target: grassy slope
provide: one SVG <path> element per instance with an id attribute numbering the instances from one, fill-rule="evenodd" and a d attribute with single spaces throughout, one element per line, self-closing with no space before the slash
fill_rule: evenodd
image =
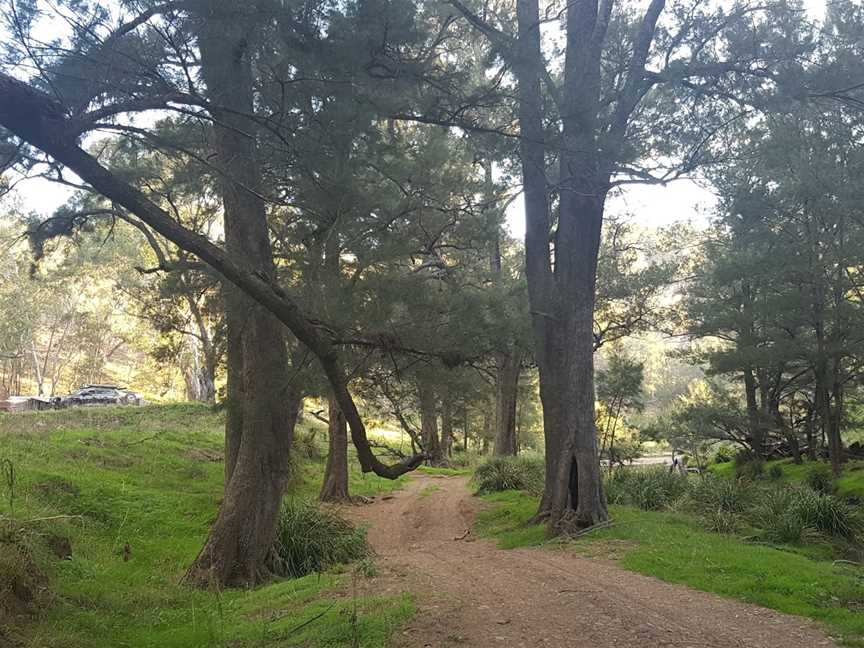
<path id="1" fill-rule="evenodd" d="M 837 481 L 838 495 L 842 497 L 854 497 L 864 502 L 864 461 L 851 461 L 846 464 L 840 477 Z M 824 462 L 819 463 L 806 461 L 797 465 L 790 459 L 770 461 L 766 466 L 766 472 L 772 466 L 776 465 L 782 469 L 785 480 L 790 483 L 803 483 L 808 474 L 819 467 L 824 466 Z M 727 462 L 720 464 L 710 466 L 711 471 L 718 475 L 732 477 L 734 473 L 734 462 Z"/>
<path id="2" fill-rule="evenodd" d="M 178 585 L 179 579 L 200 548 L 217 510 L 222 486 L 222 417 L 201 406 L 169 406 L 128 409 L 73 410 L 64 412 L 0 416 L 0 459 L 12 460 L 17 474 L 14 514 L 18 520 L 74 516 L 33 522 L 27 527 L 40 536 L 55 533 L 72 539 L 73 560 L 48 563 L 55 602 L 24 629 L 31 646 L 42 648 L 121 648 L 223 646 L 346 646 L 357 636 L 361 646 L 385 646 L 392 630 L 412 614 L 412 603 L 404 598 L 358 599 L 356 618 L 352 613 L 355 601 L 332 590 L 350 586 L 351 575 L 331 573 L 276 583 L 253 591 L 200 592 Z M 306 463 L 293 483 L 293 496 L 315 497 L 323 465 Z M 354 494 L 371 494 L 400 484 L 352 473 L 351 484 Z M 8 488 L 0 484 L 0 516 L 9 516 Z M 125 544 L 131 548 L 131 560 L 123 561 Z"/>
<path id="3" fill-rule="evenodd" d="M 612 507 L 614 526 L 596 531 L 568 544 L 568 548 L 618 560 L 624 568 L 673 582 L 682 583 L 701 590 L 754 603 L 788 613 L 809 617 L 825 623 L 833 633 L 841 635 L 848 645 L 864 646 L 864 571 L 849 565 L 837 565 L 827 560 L 818 560 L 789 548 L 752 544 L 735 537 L 706 532 L 692 519 L 680 514 L 647 512 L 627 507 Z M 477 526 L 480 534 L 496 538 L 502 548 L 536 545 L 545 541 L 545 528 L 525 523 L 536 512 L 537 500 L 524 493 L 511 491 L 483 497 L 493 505 L 478 516 Z"/>

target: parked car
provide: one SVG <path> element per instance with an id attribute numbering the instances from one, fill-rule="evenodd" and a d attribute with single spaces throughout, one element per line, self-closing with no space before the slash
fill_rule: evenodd
<path id="1" fill-rule="evenodd" d="M 85 385 L 67 396 L 59 397 L 55 400 L 55 406 L 61 408 L 79 406 L 102 405 L 144 405 L 144 400 L 139 395 L 114 385 Z"/>

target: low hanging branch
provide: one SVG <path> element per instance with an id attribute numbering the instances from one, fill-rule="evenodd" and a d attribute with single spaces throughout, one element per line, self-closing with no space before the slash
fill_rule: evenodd
<path id="1" fill-rule="evenodd" d="M 71 170 L 106 198 L 123 207 L 155 231 L 179 247 L 200 259 L 272 313 L 317 357 L 329 381 L 336 399 L 347 420 L 362 470 L 392 479 L 416 468 L 427 458 L 424 454 L 418 454 L 392 465 L 384 464 L 376 457 L 368 440 L 364 424 L 347 386 L 347 378 L 338 360 L 338 349 L 330 332 L 305 315 L 295 301 L 280 287 L 266 277 L 250 269 L 205 237 L 183 226 L 136 188 L 120 179 L 79 146 L 77 140 L 78 130 L 69 118 L 64 106 L 45 93 L 8 75 L 0 73 L 0 124 L 14 135 L 41 150 Z"/>

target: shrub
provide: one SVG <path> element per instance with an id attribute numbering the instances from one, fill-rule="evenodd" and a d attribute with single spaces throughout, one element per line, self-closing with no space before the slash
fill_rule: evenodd
<path id="1" fill-rule="evenodd" d="M 782 479 L 784 475 L 783 468 L 778 464 L 774 463 L 770 465 L 770 466 L 767 472 L 768 477 L 772 480 L 776 481 Z"/>
<path id="2" fill-rule="evenodd" d="M 686 476 L 678 473 L 670 473 L 667 468 L 641 469 L 621 469 L 614 471 L 605 483 L 607 499 L 611 504 L 623 504 L 636 506 L 643 510 L 659 510 L 668 507 L 687 490 L 688 480 Z"/>
<path id="3" fill-rule="evenodd" d="M 806 476 L 804 482 L 808 487 L 817 492 L 830 495 L 836 492 L 837 488 L 835 478 L 829 466 L 822 464 L 817 464 Z"/>
<path id="4" fill-rule="evenodd" d="M 303 501 L 289 501 L 283 506 L 274 548 L 274 570 L 281 575 L 294 578 L 315 572 L 321 572 L 335 565 L 348 563 L 369 556 L 370 550 L 366 541 L 366 532 L 331 511 Z"/>
<path id="5" fill-rule="evenodd" d="M 481 464 L 476 470 L 473 478 L 478 488 L 478 494 L 485 494 L 510 490 L 525 490 L 537 495 L 543 490 L 545 471 L 545 465 L 542 457 L 526 456 L 520 457 L 494 457 Z"/>
<path id="6" fill-rule="evenodd" d="M 734 459 L 733 453 L 726 447 L 719 447 L 715 453 L 713 458 L 713 462 L 717 464 L 726 463 Z"/>

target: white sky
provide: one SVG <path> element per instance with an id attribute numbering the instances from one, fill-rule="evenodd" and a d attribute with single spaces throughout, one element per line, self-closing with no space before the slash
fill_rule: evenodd
<path id="1" fill-rule="evenodd" d="M 611 214 L 631 217 L 636 222 L 645 226 L 666 226 L 676 222 L 689 221 L 695 224 L 704 223 L 716 201 L 711 191 L 687 179 L 675 181 L 665 186 L 630 185 L 609 200 L 608 209 Z M 25 211 L 38 213 L 46 217 L 70 197 L 72 190 L 67 187 L 41 179 L 33 179 L 20 184 L 17 194 Z M 508 228 L 513 236 L 520 239 L 524 238 L 524 206 L 521 197 L 511 204 L 507 216 Z M 826 0 L 804 0 L 804 6 L 813 17 L 820 18 L 824 15 Z M 728 0 L 717 0 L 722 4 L 733 4 Z"/>

